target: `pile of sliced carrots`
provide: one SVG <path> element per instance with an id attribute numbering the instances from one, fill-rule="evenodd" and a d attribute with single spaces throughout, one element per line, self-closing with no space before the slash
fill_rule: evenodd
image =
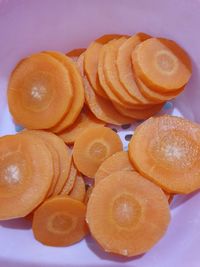
<path id="1" fill-rule="evenodd" d="M 74 49 L 66 54 L 54 51 L 46 51 L 32 55 L 20 61 L 12 72 L 8 86 L 8 101 L 9 109 L 15 121 L 26 129 L 16 135 L 0 137 L 0 198 L 2 204 L 0 208 L 0 220 L 5 220 L 24 217 L 32 221 L 32 227 L 35 238 L 41 243 L 51 246 L 67 246 L 82 240 L 89 232 L 105 251 L 129 257 L 139 255 L 148 251 L 164 236 L 170 222 L 170 210 L 169 205 L 175 194 L 188 194 L 200 188 L 200 126 L 187 120 L 169 115 L 153 117 L 163 106 L 166 101 L 174 98 L 183 91 L 189 80 L 192 72 L 190 59 L 186 52 L 175 42 L 164 38 L 155 38 L 143 33 L 139 33 L 132 36 L 112 34 L 102 36 L 91 43 L 87 48 Z M 105 124 L 121 125 L 144 119 L 148 119 L 138 126 L 130 141 L 128 151 L 123 151 L 123 145 L 118 134 Z"/>

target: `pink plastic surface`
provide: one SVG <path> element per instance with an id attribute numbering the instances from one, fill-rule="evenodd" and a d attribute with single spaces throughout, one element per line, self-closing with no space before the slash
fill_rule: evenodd
<path id="1" fill-rule="evenodd" d="M 188 118 L 195 121 L 200 122 L 200 39 L 199 31 L 200 27 L 200 0 L 170 0 L 166 1 L 158 0 L 86 0 L 32 0 L 0 0 L 0 135 L 15 133 L 15 126 L 10 118 L 6 102 L 6 90 L 9 74 L 18 61 L 29 54 L 43 50 L 59 50 L 64 52 L 77 47 L 85 47 L 98 36 L 107 33 L 118 33 L 133 34 L 139 31 L 143 31 L 156 36 L 164 36 L 174 39 L 184 47 L 190 54 L 193 62 L 193 76 L 190 83 L 185 92 L 174 101 L 170 113 Z M 108 267 L 117 267 L 121 266 L 140 267 L 200 267 L 200 261 L 199 245 L 200 241 L 200 194 L 195 193 L 188 196 L 178 196 L 171 205 L 172 221 L 165 237 L 148 253 L 140 257 L 129 259 L 109 255 L 103 252 L 99 247 L 90 237 L 76 245 L 66 248 L 54 248 L 43 246 L 34 240 L 30 223 L 25 220 L 17 220 L 6 222 L 0 222 L 0 267 L 43 267 L 47 266 L 58 267 Z M 121 131 L 120 136 L 124 139 L 125 131 Z M 131 133 L 131 128 L 126 132 Z M 126 147 L 127 142 L 123 141 Z"/>

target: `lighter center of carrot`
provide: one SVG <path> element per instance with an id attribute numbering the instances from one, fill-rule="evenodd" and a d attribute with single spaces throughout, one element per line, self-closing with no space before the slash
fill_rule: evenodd
<path id="1" fill-rule="evenodd" d="M 8 188 L 9 186 L 11 190 L 13 189 L 12 186 L 14 185 L 18 186 L 17 185 L 22 182 L 23 177 L 27 177 L 28 177 L 28 172 L 28 170 L 26 166 L 26 162 L 21 153 L 17 152 L 13 153 L 6 154 L 4 158 L 0 160 L 0 184 L 2 191 L 4 186 L 8 190 L 7 186 Z M 16 187 L 13 191 L 13 193 L 16 192 Z M 28 180 L 28 178 L 27 178 L 27 182 Z"/>
<path id="2" fill-rule="evenodd" d="M 121 194 L 121 195 L 117 197 L 114 201 L 112 208 L 112 214 L 113 218 L 118 225 L 122 227 L 126 227 L 129 228 L 135 225 L 136 225 L 140 218 L 141 210 L 141 208 L 138 202 L 134 199 L 132 195 L 126 194 Z"/>
<path id="3" fill-rule="evenodd" d="M 49 223 L 48 228 L 50 232 L 58 233 L 62 234 L 64 233 L 66 234 L 71 232 L 74 228 L 76 223 L 74 218 L 68 214 L 59 212 L 55 213 L 54 213 L 49 221 Z"/>
<path id="4" fill-rule="evenodd" d="M 161 162 L 166 166 L 172 166 L 183 169 L 183 168 L 187 168 L 193 166 L 194 162 L 196 162 L 199 153 L 198 148 L 194 141 L 191 140 L 189 136 L 187 137 L 180 133 L 173 133 L 163 136 L 163 137 L 158 143 L 153 146 L 151 150 L 155 156 L 156 157 L 156 161 Z"/>
<path id="5" fill-rule="evenodd" d="M 107 154 L 107 147 L 101 142 L 95 141 L 90 147 L 89 152 L 90 156 L 95 159 L 95 158 L 99 160 L 101 160 L 105 158 Z"/>
<path id="6" fill-rule="evenodd" d="M 4 172 L 4 177 L 5 181 L 9 184 L 14 184 L 18 183 L 21 178 L 21 175 L 19 167 L 16 165 L 11 165 L 7 167 Z"/>
<path id="7" fill-rule="evenodd" d="M 31 89 L 30 93 L 34 100 L 35 99 L 37 101 L 42 101 L 45 97 L 46 93 L 47 95 L 47 90 L 43 85 L 39 84 L 38 85 L 34 85 Z"/>
<path id="8" fill-rule="evenodd" d="M 155 56 L 156 65 L 159 71 L 164 72 L 166 74 L 172 74 L 175 70 L 177 66 L 177 59 L 170 51 L 164 50 L 160 50 L 162 51 L 158 51 Z"/>
<path id="9" fill-rule="evenodd" d="M 36 112 L 44 110 L 50 105 L 53 99 L 54 93 L 54 86 L 53 79 L 50 74 L 49 76 L 47 73 L 40 72 L 42 73 L 32 74 L 32 75 L 28 80 L 24 82 L 24 85 L 22 93 L 22 104 L 26 109 L 36 111 Z"/>

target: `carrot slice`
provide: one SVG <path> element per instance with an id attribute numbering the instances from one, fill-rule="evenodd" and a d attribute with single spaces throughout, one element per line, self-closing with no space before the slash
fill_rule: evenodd
<path id="1" fill-rule="evenodd" d="M 32 227 L 35 238 L 40 242 L 45 245 L 52 246 L 68 246 L 78 242 L 87 234 L 87 227 L 85 223 L 85 219 L 86 207 L 83 203 L 74 199 L 67 197 L 62 197 L 58 196 L 50 199 L 46 201 L 38 208 L 34 214 Z"/>
<path id="2" fill-rule="evenodd" d="M 122 150 L 122 143 L 118 135 L 113 131 L 109 128 L 101 126 L 93 128 L 89 128 L 82 133 L 76 140 L 74 144 L 73 155 L 74 162 L 78 170 L 83 174 L 89 177 L 94 177 L 95 174 L 98 168 L 104 160 L 116 152 Z"/>
<path id="3" fill-rule="evenodd" d="M 190 59 L 186 52 L 177 44 L 173 41 L 162 38 L 150 38 L 137 46 L 132 55 L 132 60 L 135 72 L 144 83 L 156 91 L 161 92 L 172 92 L 183 87 L 189 80 L 191 76 L 192 67 Z"/>
<path id="4" fill-rule="evenodd" d="M 107 46 L 109 44 L 107 44 L 102 47 L 99 57 L 98 68 L 98 75 L 100 83 L 103 89 L 106 93 L 111 102 L 121 106 L 123 107 L 129 108 L 130 106 L 131 105 L 124 102 L 116 95 L 108 84 L 106 78 L 104 71 L 105 69 L 105 58 Z M 125 41 L 125 38 L 124 39 Z"/>
<path id="5" fill-rule="evenodd" d="M 104 44 L 110 41 L 111 40 L 120 38 L 123 35 L 113 34 L 107 34 L 109 35 L 104 35 L 97 39 L 89 45 L 89 46 L 85 52 L 84 63 L 84 69 L 87 76 L 87 78 L 89 81 L 96 94 L 97 94 L 102 97 L 107 99 L 107 96 L 101 86 L 99 82 L 98 73 L 98 64 L 100 52 Z"/>
<path id="6" fill-rule="evenodd" d="M 130 171 L 135 169 L 133 165 L 131 163 L 129 159 L 128 154 L 126 151 L 119 151 L 121 152 L 116 152 L 116 153 L 112 155 L 103 162 L 98 169 L 95 175 L 95 185 L 97 184 L 103 179 L 112 173 L 119 171 L 125 170 Z"/>
<path id="7" fill-rule="evenodd" d="M 32 135 L 19 134 L 14 136 L 5 136 L 0 138 L 0 200 L 1 204 L 0 209 L 0 220 L 4 220 L 9 219 L 23 217 L 27 215 L 43 201 L 50 187 L 53 176 L 53 167 L 51 154 L 47 147 L 41 139 Z"/>
<path id="8" fill-rule="evenodd" d="M 75 199 L 83 202 L 85 197 L 86 192 L 84 179 L 83 178 L 81 175 L 82 174 L 78 174 L 75 180 L 74 186 L 73 187 L 69 195 L 71 197 Z"/>
<path id="9" fill-rule="evenodd" d="M 53 193 L 59 178 L 60 172 L 60 160 L 58 154 L 56 146 L 55 148 L 55 143 L 54 141 L 55 137 L 53 133 L 48 132 L 40 130 L 29 130 L 19 133 L 22 134 L 32 134 L 37 136 L 41 138 L 49 150 L 51 154 L 53 161 L 53 177 L 51 185 L 47 194 L 47 197 L 50 197 Z"/>
<path id="10" fill-rule="evenodd" d="M 175 91 L 176 92 L 162 94 L 158 92 L 156 92 L 147 87 L 133 72 L 131 56 L 132 52 L 137 46 L 139 44 L 145 40 L 150 38 L 150 36 L 143 33 L 139 33 L 135 35 L 134 35 L 128 39 L 119 47 L 118 51 L 117 62 L 117 66 L 120 80 L 128 91 L 134 97 L 139 101 L 147 105 L 151 105 L 152 102 L 157 103 L 164 102 L 171 99 L 176 97 L 183 89 Z"/>
<path id="11" fill-rule="evenodd" d="M 150 36 L 144 33 L 137 33 L 129 38 L 118 48 L 117 55 L 117 61 L 116 66 L 118 70 L 119 79 L 124 86 L 127 91 L 134 98 L 140 103 L 147 104 L 149 104 L 150 101 L 143 96 L 140 91 L 137 84 L 133 73 L 131 56 L 132 52 L 138 44 L 147 39 L 151 37 Z"/>
<path id="12" fill-rule="evenodd" d="M 86 108 L 85 107 L 73 125 L 69 127 L 65 130 L 63 132 L 59 133 L 59 137 L 67 144 L 73 144 L 78 136 L 86 129 L 91 127 L 95 127 L 101 125 L 105 125 L 105 123 L 99 120 Z"/>
<path id="13" fill-rule="evenodd" d="M 84 200 L 84 203 L 87 205 L 88 202 L 93 190 L 94 186 L 89 186 L 86 192 Z"/>
<path id="14" fill-rule="evenodd" d="M 134 120 L 132 118 L 119 114 L 119 113 L 109 100 L 104 99 L 100 97 L 95 94 L 90 86 L 90 85 L 86 78 L 84 78 L 85 93 L 86 101 L 87 104 L 93 114 L 99 119 L 107 123 L 118 125 L 126 124 L 127 123 L 132 123 Z"/>
<path id="15" fill-rule="evenodd" d="M 135 76 L 135 79 L 139 87 L 141 92 L 144 96 L 150 100 L 155 102 L 156 103 L 160 103 L 165 101 L 170 100 L 174 98 L 184 90 L 184 87 L 181 88 L 175 91 L 175 90 L 170 93 L 171 92 L 165 93 L 161 93 L 154 91 L 145 85 L 142 81 L 142 80 Z"/>
<path id="16" fill-rule="evenodd" d="M 99 119 L 107 123 L 118 125 L 120 125 L 133 122 L 133 119 L 125 116 L 123 116 L 117 111 L 109 100 L 104 99 L 96 94 L 95 94 L 88 81 L 86 77 L 83 76 L 84 87 L 85 91 L 85 96 L 87 105 L 92 113 Z M 84 54 L 82 54 L 79 58 L 77 62 L 77 64 L 82 75 L 83 75 L 83 62 Z"/>
<path id="17" fill-rule="evenodd" d="M 119 39 L 111 41 L 107 44 L 105 46 L 104 63 L 103 68 L 106 81 L 114 94 L 124 103 L 129 107 L 135 105 L 137 105 L 141 103 L 124 87 L 120 80 L 118 71 L 116 63 L 118 50 L 120 46 L 124 44 L 125 43 L 127 39 L 123 37 Z M 132 90 L 130 89 L 130 91 L 134 91 Z M 150 103 L 147 101 L 146 101 L 146 102 Z"/>
<path id="18" fill-rule="evenodd" d="M 164 104 L 165 103 L 161 103 L 161 104 L 154 105 L 153 107 L 144 109 L 142 110 L 132 109 L 122 108 L 121 106 L 117 105 L 114 104 L 115 107 L 122 115 L 132 117 L 134 119 L 138 119 L 138 120 L 142 119 L 146 119 L 154 115 L 161 110 Z"/>
<path id="19" fill-rule="evenodd" d="M 166 116 L 151 118 L 146 121 L 137 128 L 129 144 L 129 156 L 134 165 L 139 172 L 149 179 L 158 184 L 161 188 L 170 193 L 189 193 L 199 188 L 200 188 L 200 168 L 199 164 L 200 156 L 200 126 L 185 119 L 166 115 Z"/>
<path id="20" fill-rule="evenodd" d="M 69 175 L 66 181 L 64 186 L 61 191 L 59 195 L 68 195 L 70 191 L 71 191 L 74 185 L 75 181 L 77 177 L 77 170 L 74 165 L 73 161 L 72 161 Z"/>
<path id="21" fill-rule="evenodd" d="M 106 76 L 104 72 L 105 68 L 105 58 L 107 47 L 110 44 L 108 43 L 102 47 L 101 52 L 99 58 L 98 70 L 99 78 L 102 88 L 104 88 L 105 91 L 108 96 L 109 100 L 110 99 L 114 106 L 119 106 L 122 108 L 130 108 L 133 104 L 128 103 L 123 101 L 117 96 L 109 85 L 106 79 Z M 144 108 L 144 104 L 138 104 L 138 102 L 133 100 L 131 101 L 134 101 L 134 106 L 135 109 L 142 109 Z M 118 41 L 120 41 L 119 39 Z M 124 39 L 125 41 L 125 38 Z"/>
<path id="22" fill-rule="evenodd" d="M 161 238 L 166 232 L 170 219 L 170 212 L 168 203 L 165 195 L 160 188 L 135 172 L 127 171 L 120 171 L 110 175 L 95 186 L 88 202 L 87 209 L 86 218 L 91 234 L 103 248 L 106 252 L 110 252 L 123 255 L 129 257 L 138 255 L 146 252 L 152 248 Z"/>
<path id="23" fill-rule="evenodd" d="M 135 169 L 133 165 L 131 163 L 129 159 L 128 152 L 124 151 L 121 151 L 114 154 L 110 157 L 105 160 L 100 166 L 97 171 L 95 175 L 95 185 L 99 183 L 101 180 L 105 178 L 111 174 L 115 172 L 122 171 L 135 171 Z M 164 192 L 165 194 L 169 203 L 171 203 L 172 199 L 173 199 L 173 195 L 168 193 L 165 190 Z"/>
<path id="24" fill-rule="evenodd" d="M 73 124 L 82 110 L 84 103 L 84 90 L 82 80 L 79 72 L 74 62 L 68 57 L 61 53 L 53 51 L 48 51 L 47 53 L 54 58 L 64 65 L 64 66 L 69 72 L 74 94 L 72 103 L 70 107 L 70 109 L 59 123 L 50 130 L 54 132 L 57 133 L 62 131 Z"/>
<path id="25" fill-rule="evenodd" d="M 59 163 L 59 175 L 57 181 L 58 182 L 54 185 L 54 189 L 52 195 L 53 196 L 58 195 L 62 189 L 68 177 L 70 170 L 72 158 L 71 151 L 65 144 L 63 140 L 54 134 L 53 135 L 52 133 L 50 138 L 50 133 L 44 138 L 48 138 L 49 141 L 56 151 L 58 155 Z M 41 132 L 40 135 L 41 137 Z"/>
<path id="26" fill-rule="evenodd" d="M 67 56 L 73 59 L 77 59 L 84 51 L 85 53 L 86 48 L 77 48 L 79 49 L 74 49 L 66 53 Z"/>
<path id="27" fill-rule="evenodd" d="M 132 96 L 142 103 L 147 104 L 151 103 L 152 101 L 156 103 L 164 102 L 171 99 L 175 98 L 178 94 L 182 92 L 183 88 L 178 90 L 171 93 L 161 93 L 154 91 L 149 88 L 137 77 L 133 71 L 132 65 L 132 61 L 131 56 L 132 52 L 137 46 L 139 44 L 145 40 L 150 38 L 150 36 L 143 33 L 138 33 L 129 38 L 120 46 L 118 50 L 117 63 L 118 72 L 120 80 Z"/>
<path id="28" fill-rule="evenodd" d="M 12 73 L 8 87 L 8 98 L 9 110 L 16 121 L 21 125 L 27 128 L 34 129 L 46 129 L 55 125 L 64 115 L 69 109 L 72 101 L 73 93 L 67 70 L 53 58 L 48 55 L 40 53 L 27 58 L 20 62 Z"/>

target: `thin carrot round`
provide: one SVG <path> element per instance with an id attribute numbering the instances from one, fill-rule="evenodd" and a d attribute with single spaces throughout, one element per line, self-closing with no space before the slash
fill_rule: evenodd
<path id="1" fill-rule="evenodd" d="M 67 55 L 67 56 L 71 58 L 78 58 L 84 51 L 85 53 L 86 48 L 79 48 L 71 50 L 65 54 Z"/>
<path id="2" fill-rule="evenodd" d="M 104 99 L 96 94 L 95 94 L 86 77 L 84 77 L 83 68 L 83 62 L 84 54 L 82 54 L 79 58 L 77 62 L 78 67 L 83 78 L 85 92 L 85 96 L 87 105 L 90 110 L 98 119 L 111 124 L 120 125 L 128 123 L 133 122 L 133 119 L 122 115 L 117 111 L 109 100 Z"/>
<path id="3" fill-rule="evenodd" d="M 109 87 L 110 87 L 112 91 L 122 102 L 130 107 L 131 106 L 135 105 L 139 105 L 142 103 L 136 99 L 130 92 L 130 89 L 129 92 L 123 84 L 122 84 L 120 80 L 116 62 L 117 58 L 118 49 L 125 43 L 127 39 L 123 37 L 119 39 L 111 41 L 106 45 L 105 44 L 104 67 L 103 65 L 104 73 L 105 77 Z M 132 89 L 131 92 L 133 91 Z M 147 100 L 146 103 L 148 102 Z"/>
<path id="4" fill-rule="evenodd" d="M 87 234 L 87 227 L 85 223 L 85 219 L 86 207 L 83 203 L 74 199 L 67 197 L 62 197 L 58 196 L 50 199 L 46 201 L 36 210 L 34 214 L 32 227 L 33 229 L 33 233 L 36 239 L 43 244 L 49 246 L 68 246 L 78 242 Z"/>
<path id="5" fill-rule="evenodd" d="M 160 188 L 135 172 L 127 171 L 120 171 L 110 175 L 95 186 L 88 202 L 87 209 L 86 218 L 91 234 L 106 252 L 114 253 L 129 257 L 139 255 L 148 251 L 159 241 L 166 232 L 170 219 L 170 212 L 168 202 L 166 196 Z"/>
<path id="6" fill-rule="evenodd" d="M 140 110 L 136 109 L 130 109 L 124 108 L 118 105 L 114 104 L 115 108 L 119 111 L 119 113 L 125 116 L 128 116 L 134 119 L 143 120 L 141 119 L 146 119 L 154 115 L 159 112 L 162 108 L 164 104 L 165 103 L 160 103 L 162 104 L 157 104 L 149 108 L 144 109 Z"/>
<path id="7" fill-rule="evenodd" d="M 131 55 L 136 46 L 146 39 L 150 38 L 150 36 L 146 34 L 142 33 L 137 33 L 129 38 L 118 48 L 116 60 L 116 66 L 118 70 L 119 79 L 131 96 L 136 99 L 139 103 L 148 104 L 149 104 L 150 101 L 144 97 L 141 93 L 139 88 L 136 82 L 134 73 L 133 72 Z"/>
<path id="8" fill-rule="evenodd" d="M 103 162 L 98 169 L 95 175 L 95 185 L 97 184 L 103 179 L 109 175 L 117 171 L 127 170 L 131 170 L 130 171 L 135 169 L 133 165 L 131 163 L 129 159 L 128 152 L 124 151 L 119 151 L 112 155 Z"/>
<path id="9" fill-rule="evenodd" d="M 109 35 L 104 35 L 100 37 L 91 43 L 88 47 L 84 54 L 85 54 L 84 59 L 84 68 L 87 78 L 89 81 L 96 94 L 106 99 L 107 99 L 107 96 L 104 91 L 99 82 L 98 73 L 98 67 L 99 55 L 102 48 L 104 44 L 110 41 L 110 40 L 117 39 L 121 37 L 121 35 L 115 34 L 107 34 Z"/>
<path id="10" fill-rule="evenodd" d="M 72 86 L 73 92 L 73 96 L 72 103 L 69 110 L 65 115 L 61 121 L 50 130 L 54 132 L 58 133 L 62 131 L 73 124 L 77 118 L 81 111 L 83 107 L 85 99 L 84 96 L 84 89 L 82 81 L 81 76 L 74 62 L 68 57 L 61 53 L 54 51 L 47 51 L 46 53 L 57 60 L 61 63 L 62 63 L 65 68 L 69 71 L 70 79 Z"/>
<path id="11" fill-rule="evenodd" d="M 111 102 L 116 104 L 117 105 L 123 106 L 127 108 L 131 107 L 129 102 L 128 104 L 120 99 L 113 91 L 109 85 L 106 79 L 105 72 L 105 59 L 107 47 L 108 44 L 107 44 L 102 47 L 99 57 L 98 68 L 98 75 L 100 83 L 103 89 L 106 93 L 108 97 Z M 124 39 L 125 41 L 125 38 Z"/>
<path id="12" fill-rule="evenodd" d="M 53 166 L 51 154 L 44 142 L 36 136 L 21 134 L 11 136 L 5 136 L 0 138 L 0 200 L 1 204 L 0 209 L 0 220 L 5 220 L 15 218 L 23 217 L 27 215 L 39 205 L 44 200 L 51 185 L 53 177 Z"/>
<path id="13" fill-rule="evenodd" d="M 141 92 L 144 96 L 150 100 L 155 102 L 156 103 L 161 103 L 165 101 L 170 100 L 178 96 L 184 89 L 184 87 L 181 88 L 177 90 L 173 90 L 170 94 L 170 92 L 165 93 L 161 92 L 162 93 L 157 92 L 146 86 L 144 82 L 136 76 L 135 75 L 135 79 L 139 87 Z"/>
<path id="14" fill-rule="evenodd" d="M 78 170 L 83 174 L 89 177 L 93 178 L 98 168 L 104 160 L 116 152 L 122 150 L 122 143 L 118 135 L 113 131 L 109 128 L 101 126 L 98 127 L 90 128 L 84 131 L 76 140 L 74 144 L 73 155 L 74 162 Z"/>
<path id="15" fill-rule="evenodd" d="M 60 173 L 60 159 L 57 150 L 57 148 L 55 148 L 55 143 L 54 139 L 58 137 L 53 136 L 55 135 L 54 134 L 46 131 L 38 130 L 28 130 L 26 131 L 20 132 L 20 134 L 32 134 L 37 136 L 42 139 L 45 144 L 49 150 L 51 154 L 53 161 L 53 177 L 51 185 L 47 194 L 47 197 L 50 197 L 53 193 L 57 183 L 59 179 Z"/>
<path id="16" fill-rule="evenodd" d="M 77 119 L 74 123 L 74 124 L 69 127 L 63 131 L 64 132 L 59 133 L 59 137 L 67 144 L 73 144 L 78 136 L 83 132 L 86 128 L 99 126 L 101 125 L 105 125 L 105 123 L 99 120 L 90 112 L 88 108 L 85 107 L 82 111 Z"/>
<path id="17" fill-rule="evenodd" d="M 72 101 L 73 93 L 69 78 L 68 71 L 57 61 L 48 55 L 40 53 L 26 58 L 17 65 L 10 78 L 8 89 L 8 101 L 9 109 L 15 120 L 21 125 L 27 128 L 34 129 L 46 129 L 55 125 L 64 115 L 69 109 Z"/>
<path id="18" fill-rule="evenodd" d="M 64 195 L 62 196 L 66 195 L 65 196 L 69 194 L 69 193 L 72 189 L 76 180 L 78 173 L 77 175 L 77 170 L 74 165 L 73 161 L 72 160 L 70 171 L 67 179 L 60 193 L 58 194 L 60 195 Z"/>
<path id="19" fill-rule="evenodd" d="M 132 66 L 132 60 L 131 55 L 134 49 L 142 42 L 150 38 L 150 36 L 143 33 L 138 33 L 129 38 L 120 46 L 118 50 L 117 61 L 117 66 L 120 80 L 131 95 L 133 96 L 139 101 L 144 104 L 149 105 L 151 102 L 158 103 L 166 101 L 176 97 L 177 95 L 183 91 L 183 88 L 180 89 L 171 93 L 160 93 L 150 89 L 150 88 L 145 85 L 142 81 L 135 73 Z"/>
<path id="20" fill-rule="evenodd" d="M 52 193 L 52 196 L 58 195 L 62 189 L 68 177 L 70 170 L 71 163 L 72 159 L 71 151 L 67 145 L 65 144 L 63 140 L 56 135 L 52 133 L 50 138 L 50 135 L 49 135 L 45 137 L 50 139 L 49 140 L 56 151 L 58 155 L 59 163 L 59 174 L 58 179 L 55 185 L 54 184 L 54 189 Z"/>
<path id="21" fill-rule="evenodd" d="M 200 188 L 200 168 L 199 164 L 200 156 L 200 126 L 185 119 L 173 116 L 168 116 L 167 115 L 148 119 L 137 128 L 129 144 L 129 157 L 138 171 L 146 177 L 160 186 L 161 188 L 170 193 L 190 193 Z"/>
<path id="22" fill-rule="evenodd" d="M 144 83 L 149 86 L 156 91 L 161 92 L 171 92 L 178 89 L 182 88 L 190 80 L 192 68 L 190 59 L 186 52 L 177 44 L 174 41 L 162 38 L 151 38 L 138 45 L 136 49 L 132 52 L 132 60 L 135 72 Z"/>
<path id="23" fill-rule="evenodd" d="M 83 178 L 81 174 L 78 174 L 75 180 L 74 186 L 73 187 L 69 194 L 69 196 L 75 199 L 83 202 L 85 197 L 86 192 L 85 183 Z"/>

